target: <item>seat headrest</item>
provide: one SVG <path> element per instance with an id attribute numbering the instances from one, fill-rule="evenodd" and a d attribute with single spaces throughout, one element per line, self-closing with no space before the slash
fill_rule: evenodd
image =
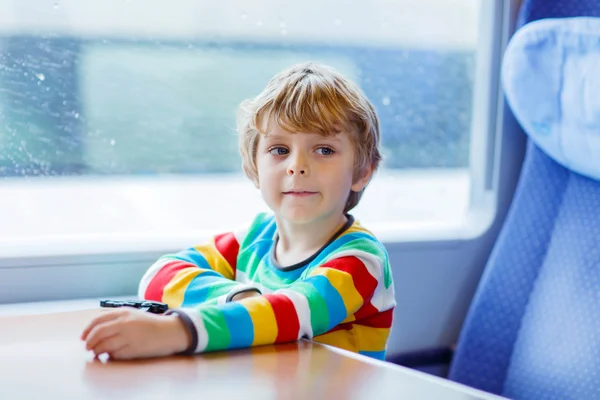
<path id="1" fill-rule="evenodd" d="M 507 100 L 514 114 L 527 134 L 544 152 L 566 168 L 594 179 L 600 180 L 600 18 L 577 17 L 539 20 L 528 24 L 517 31 L 510 41 L 505 53 L 502 68 L 502 81 Z"/>

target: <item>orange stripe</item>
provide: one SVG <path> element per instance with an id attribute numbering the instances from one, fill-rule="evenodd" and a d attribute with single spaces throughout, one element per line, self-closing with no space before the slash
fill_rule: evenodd
<path id="1" fill-rule="evenodd" d="M 236 265 L 237 263 L 237 257 L 239 253 L 239 245 L 233 233 L 225 233 L 227 234 L 217 235 L 214 240 L 216 249 L 217 249 L 228 263 L 232 269 L 235 276 Z"/>
<path id="2" fill-rule="evenodd" d="M 234 275 L 234 271 L 230 264 L 218 250 L 215 243 L 213 238 L 213 241 L 209 244 L 200 245 L 193 248 L 197 251 L 204 257 L 207 263 L 212 269 L 226 278 L 231 280 L 235 279 Z"/>

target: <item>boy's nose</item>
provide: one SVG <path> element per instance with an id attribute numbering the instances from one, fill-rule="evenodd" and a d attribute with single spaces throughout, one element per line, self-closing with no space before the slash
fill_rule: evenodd
<path id="1" fill-rule="evenodd" d="M 306 175 L 307 168 L 300 168 L 292 166 L 290 166 L 287 171 L 287 172 L 289 176 L 297 174 L 304 175 Z"/>
<path id="2" fill-rule="evenodd" d="M 303 175 L 308 175 L 308 165 L 303 161 L 303 157 L 297 156 L 292 158 L 291 158 L 290 162 L 288 166 L 287 171 L 288 176 L 291 176 L 296 174 Z"/>

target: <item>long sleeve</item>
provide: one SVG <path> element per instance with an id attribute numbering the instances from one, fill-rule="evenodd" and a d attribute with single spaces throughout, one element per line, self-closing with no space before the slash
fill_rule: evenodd
<path id="1" fill-rule="evenodd" d="M 160 301 L 168 304 L 170 308 L 183 307 L 191 307 L 201 304 L 222 304 L 230 300 L 235 294 L 250 290 L 260 291 L 250 286 L 235 282 L 236 262 L 239 250 L 239 237 L 244 234 L 227 233 L 216 236 L 207 244 L 190 248 L 175 254 L 162 256 L 150 267 L 141 280 L 138 291 L 138 296 L 142 299 Z"/>
<path id="2" fill-rule="evenodd" d="M 353 252 L 342 253 L 330 258 L 322 264 L 307 271 L 306 275 L 290 285 L 259 297 L 248 298 L 238 302 L 216 305 L 208 305 L 195 308 L 183 308 L 174 311 L 186 315 L 182 319 L 187 323 L 192 333 L 193 341 L 188 353 L 196 353 L 294 341 L 303 338 L 311 338 L 343 327 L 345 323 L 351 324 L 361 314 L 366 315 L 377 314 L 382 315 L 374 328 L 383 330 L 381 334 L 382 341 L 374 351 L 384 351 L 391 324 L 393 300 L 386 306 L 386 310 L 377 310 L 371 301 L 377 291 L 393 290 L 390 276 L 387 271 L 387 257 L 381 258 L 365 252 Z M 381 323 L 382 317 L 386 322 Z"/>

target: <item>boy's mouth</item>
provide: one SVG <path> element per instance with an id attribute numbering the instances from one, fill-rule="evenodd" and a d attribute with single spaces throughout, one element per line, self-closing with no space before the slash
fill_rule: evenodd
<path id="1" fill-rule="evenodd" d="M 283 192 L 283 194 L 288 195 L 301 197 L 313 195 L 317 193 L 312 191 L 294 190 L 295 191 L 291 191 Z"/>

